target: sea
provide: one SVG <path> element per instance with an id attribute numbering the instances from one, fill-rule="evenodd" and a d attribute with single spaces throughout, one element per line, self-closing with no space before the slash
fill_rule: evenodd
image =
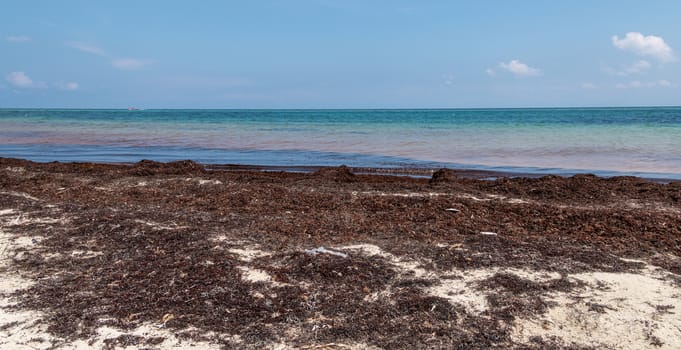
<path id="1" fill-rule="evenodd" d="M 345 166 L 373 168 L 408 168 L 431 169 L 443 167 L 508 172 L 568 175 L 578 173 L 591 173 L 603 176 L 631 175 L 652 178 L 681 179 L 681 107 L 637 108 L 547 108 L 525 109 L 384 109 L 356 110 L 194 110 L 24 109 L 0 109 L 0 157 L 22 158 L 40 162 L 134 162 L 144 159 L 167 161 L 188 159 L 207 164 L 236 164 L 266 166 Z"/>

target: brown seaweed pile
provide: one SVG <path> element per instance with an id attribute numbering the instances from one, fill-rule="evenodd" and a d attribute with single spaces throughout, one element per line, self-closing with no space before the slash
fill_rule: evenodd
<path id="1" fill-rule="evenodd" d="M 308 173 L 237 171 L 209 171 L 190 161 L 163 163 L 144 161 L 131 165 L 39 163 L 0 158 L 0 209 L 13 209 L 31 216 L 51 217 L 55 220 L 4 227 L 5 232 L 37 239 L 38 247 L 17 252 L 12 262 L 14 267 L 31 274 L 38 283 L 17 293 L 21 308 L 42 310 L 51 333 L 66 339 L 87 338 L 104 324 L 126 330 L 153 321 L 193 339 L 209 338 L 227 348 L 259 348 L 281 340 L 293 345 L 344 343 L 400 349 L 577 348 L 554 339 L 535 338 L 528 344 L 514 343 L 509 334 L 514 318 L 543 314 L 549 305 L 546 294 L 582 287 L 564 278 L 543 282 L 530 281 L 503 271 L 479 283 L 476 288 L 494 291 L 486 298 L 490 309 L 480 316 L 425 291 L 442 273 L 487 268 L 521 268 L 566 274 L 589 271 L 625 272 L 641 268 L 640 263 L 625 261 L 622 257 L 644 258 L 669 272 L 681 273 L 677 256 L 681 256 L 681 182 L 662 184 L 626 177 L 604 179 L 593 176 L 525 178 L 502 178 L 492 181 L 459 178 L 449 170 L 437 171 L 431 179 L 353 174 L 347 166 Z M 121 337 L 106 340 L 110 347 L 139 344 L 152 348 L 161 340 Z M 411 261 L 432 275 L 413 276 L 400 270 L 392 258 Z M 355 244 L 378 245 L 385 253 L 378 256 L 341 248 Z M 338 254 L 309 253 L 315 247 L 336 247 Z M 239 335 L 240 343 L 207 334 Z M 252 257 L 239 252 L 257 250 Z"/>

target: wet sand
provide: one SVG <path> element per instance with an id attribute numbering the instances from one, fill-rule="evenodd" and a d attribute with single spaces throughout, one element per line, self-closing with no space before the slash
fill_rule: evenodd
<path id="1" fill-rule="evenodd" d="M 520 349 L 566 348 L 676 349 L 681 347 L 681 191 L 681 182 L 657 183 L 630 177 L 604 179 L 588 175 L 536 178 L 440 171 L 426 177 L 363 175 L 361 169 L 336 168 L 308 169 L 315 172 L 282 172 L 238 168 L 210 170 L 189 161 L 165 164 L 145 161 L 131 165 L 38 163 L 0 158 L 0 348 L 33 349 L 123 348 L 270 349 L 300 348 L 311 349 L 515 348 Z"/>

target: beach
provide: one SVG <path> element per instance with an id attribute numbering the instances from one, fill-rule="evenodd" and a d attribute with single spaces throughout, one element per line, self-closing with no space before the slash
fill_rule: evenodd
<path id="1" fill-rule="evenodd" d="M 326 167 L 297 172 L 265 171 L 246 167 L 206 166 L 190 161 L 166 163 L 143 161 L 130 164 L 40 163 L 0 157 L 0 348 L 23 349 L 139 348 L 162 349 L 412 349 L 416 348 L 517 349 L 679 349 L 681 342 L 681 181 L 651 181 L 635 177 L 598 177 L 593 175 L 520 177 L 452 170 L 423 170 L 415 176 L 366 174 L 366 169 Z"/>
<path id="2" fill-rule="evenodd" d="M 681 41 L 681 1 L 582 2 L 534 1 L 523 6 L 507 1 L 203 1 L 199 5 L 178 1 L 47 1 L 39 2 L 8 0 L 0 18 L 0 350 L 260 350 L 565 349 L 677 350 L 681 348 Z"/>

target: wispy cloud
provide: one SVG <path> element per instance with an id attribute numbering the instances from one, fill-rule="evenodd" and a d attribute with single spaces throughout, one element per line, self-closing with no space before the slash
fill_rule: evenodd
<path id="1" fill-rule="evenodd" d="M 29 88 L 46 88 L 47 84 L 43 82 L 39 81 L 35 81 L 23 72 L 21 71 L 10 72 L 6 77 L 6 81 L 10 84 L 15 87 L 24 89 Z"/>
<path id="2" fill-rule="evenodd" d="M 129 58 L 117 58 L 119 59 L 114 59 L 110 62 L 114 67 L 123 70 L 135 70 L 143 68 L 152 62 L 148 60 L 144 60 Z"/>
<path id="3" fill-rule="evenodd" d="M 636 80 L 626 83 L 621 83 L 614 85 L 618 89 L 626 89 L 649 88 L 654 88 L 659 87 L 666 88 L 677 87 L 677 85 L 667 80 L 663 80 L 643 82 Z"/>
<path id="4" fill-rule="evenodd" d="M 642 60 L 625 67 L 622 71 L 618 72 L 618 75 L 625 76 L 633 74 L 639 74 L 651 68 L 652 66 L 649 62 L 645 60 Z"/>
<path id="5" fill-rule="evenodd" d="M 43 81 L 37 81 L 33 79 L 24 72 L 22 71 L 16 71 L 8 73 L 5 79 L 12 87 L 20 89 L 46 89 L 50 87 L 56 88 L 61 90 L 70 91 L 74 91 L 79 89 L 79 84 L 76 82 L 60 82 L 48 84 Z"/>
<path id="6" fill-rule="evenodd" d="M 79 85 L 77 82 L 68 82 L 64 83 L 55 83 L 54 86 L 61 90 L 69 91 L 73 91 L 78 90 L 80 86 Z"/>
<path id="7" fill-rule="evenodd" d="M 454 82 L 454 76 L 450 74 L 445 74 L 442 76 L 445 85 L 452 85 Z"/>
<path id="8" fill-rule="evenodd" d="M 109 57 L 110 55 L 103 49 L 97 46 L 91 44 L 80 42 L 70 42 L 66 44 L 73 48 L 83 52 L 92 54 L 104 57 Z"/>
<path id="9" fill-rule="evenodd" d="M 676 84 L 674 84 L 667 80 L 659 80 L 657 83 L 658 86 L 665 87 L 676 87 Z"/>
<path id="10" fill-rule="evenodd" d="M 253 85 L 252 81 L 247 79 L 224 77 L 198 76 L 170 76 L 162 78 L 162 82 L 167 85 L 185 88 L 194 88 L 199 89 L 203 88 L 216 89 L 240 87 Z"/>
<path id="11" fill-rule="evenodd" d="M 528 65 L 516 59 L 513 59 L 507 63 L 503 62 L 499 63 L 499 68 L 503 69 L 517 76 L 521 77 L 525 77 L 538 76 L 542 74 L 541 70 L 536 68 L 531 67 Z"/>
<path id="12" fill-rule="evenodd" d="M 639 32 L 628 32 L 622 40 L 616 35 L 612 37 L 612 42 L 614 46 L 622 50 L 634 52 L 639 55 L 652 57 L 663 62 L 670 62 L 675 60 L 675 56 L 671 47 L 666 43 L 662 37 L 651 35 L 646 36 Z"/>
<path id="13" fill-rule="evenodd" d="M 595 89 L 596 87 L 596 85 L 590 82 L 584 82 L 586 83 L 582 83 L 581 86 L 582 89 L 586 89 L 588 90 Z"/>
<path id="14" fill-rule="evenodd" d="M 151 60 L 138 59 L 134 58 L 122 58 L 115 55 L 111 54 L 102 48 L 98 46 L 87 43 L 73 41 L 66 44 L 79 51 L 107 58 L 113 67 L 122 70 L 137 70 L 145 67 L 151 64 Z"/>
<path id="15" fill-rule="evenodd" d="M 485 70 L 485 73 L 489 76 L 496 76 L 496 71 L 494 69 L 490 68 L 489 68 Z"/>
<path id="16" fill-rule="evenodd" d="M 19 35 L 17 36 L 6 36 L 5 39 L 6 41 L 11 42 L 19 43 L 22 42 L 28 42 L 32 40 L 31 37 L 23 35 Z"/>
<path id="17" fill-rule="evenodd" d="M 636 62 L 629 65 L 622 65 L 619 69 L 615 69 L 609 66 L 603 66 L 603 70 L 607 73 L 613 75 L 621 76 L 623 77 L 632 75 L 641 74 L 653 67 L 652 64 L 645 60 L 641 60 Z"/>

